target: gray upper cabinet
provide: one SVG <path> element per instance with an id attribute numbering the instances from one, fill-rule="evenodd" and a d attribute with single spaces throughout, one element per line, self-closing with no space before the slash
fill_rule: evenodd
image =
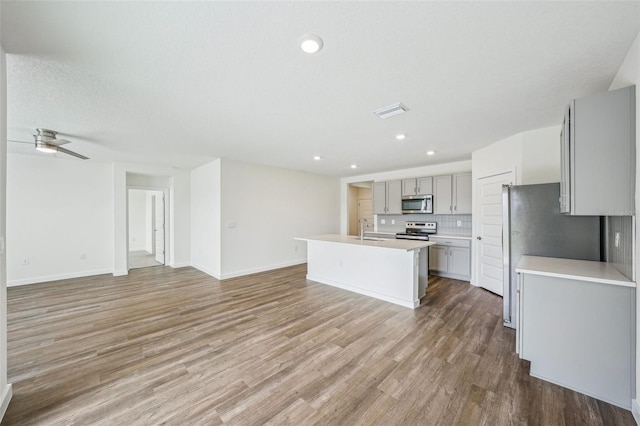
<path id="1" fill-rule="evenodd" d="M 434 187 L 434 214 L 451 214 L 453 209 L 452 198 L 452 175 L 435 176 L 433 185 Z"/>
<path id="2" fill-rule="evenodd" d="M 372 187 L 373 207 L 373 214 L 386 214 L 386 182 L 375 182 Z"/>
<path id="3" fill-rule="evenodd" d="M 422 178 L 418 178 L 417 181 L 417 195 L 429 195 L 433 194 L 433 177 L 424 177 Z"/>
<path id="4" fill-rule="evenodd" d="M 417 193 L 417 179 L 405 179 L 403 180 L 402 181 L 402 196 L 407 196 L 416 195 Z"/>
<path id="5" fill-rule="evenodd" d="M 635 86 L 625 88 L 573 100 L 566 112 L 561 134 L 561 186 L 560 207 L 562 212 L 574 215 L 611 216 L 634 215 L 635 176 Z"/>
<path id="6" fill-rule="evenodd" d="M 401 198 L 402 198 L 402 181 L 390 181 L 388 182 L 375 182 L 373 185 L 373 214 L 402 214 Z"/>
<path id="7" fill-rule="evenodd" d="M 387 186 L 387 214 L 402 214 L 402 205 L 401 201 L 402 195 L 401 181 L 389 181 L 391 182 L 386 182 Z"/>
<path id="8" fill-rule="evenodd" d="M 434 214 L 472 214 L 472 182 L 470 173 L 448 175 L 438 176 L 434 177 Z"/>
<path id="9" fill-rule="evenodd" d="M 431 195 L 433 192 L 433 177 L 424 177 L 418 178 L 406 179 L 402 180 L 402 196 L 423 195 Z"/>
<path id="10" fill-rule="evenodd" d="M 463 174 L 453 175 L 453 214 L 472 214 L 472 184 L 471 173 Z"/>

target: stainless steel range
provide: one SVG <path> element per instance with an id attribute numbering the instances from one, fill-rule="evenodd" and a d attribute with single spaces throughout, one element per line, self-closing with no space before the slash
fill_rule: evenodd
<path id="1" fill-rule="evenodd" d="M 437 222 L 406 222 L 406 227 L 405 232 L 401 232 L 396 234 L 396 239 L 403 239 L 418 240 L 429 241 L 429 234 L 435 234 L 437 230 Z"/>

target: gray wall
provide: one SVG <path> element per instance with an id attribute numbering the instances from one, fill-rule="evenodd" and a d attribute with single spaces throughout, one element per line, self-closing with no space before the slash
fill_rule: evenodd
<path id="1" fill-rule="evenodd" d="M 399 232 L 404 230 L 406 221 L 429 222 L 437 222 L 437 233 L 445 235 L 471 235 L 472 219 L 472 215 L 449 215 L 415 214 L 408 215 L 377 215 L 377 230 L 381 232 Z M 461 221 L 461 226 L 457 226 L 457 221 Z M 385 219 L 385 224 L 380 223 Z M 395 224 L 391 223 L 395 219 Z"/>
<path id="2" fill-rule="evenodd" d="M 632 251 L 633 237 L 633 220 L 632 216 L 610 216 L 605 219 L 606 223 L 605 240 L 604 245 L 606 261 L 611 264 L 629 279 L 633 279 L 633 255 Z M 620 233 L 620 238 L 619 247 L 615 248 L 615 236 L 616 232 Z"/>

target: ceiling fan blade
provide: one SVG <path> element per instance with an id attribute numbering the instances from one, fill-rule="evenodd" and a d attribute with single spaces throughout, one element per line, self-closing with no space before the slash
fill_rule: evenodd
<path id="1" fill-rule="evenodd" d="M 70 143 L 70 141 L 63 139 L 47 139 L 43 141 L 47 143 L 48 144 L 58 146 L 65 144 Z"/>
<path id="2" fill-rule="evenodd" d="M 58 146 L 57 149 L 58 152 L 60 152 L 79 158 L 85 160 L 90 158 L 74 152 L 69 150 Z"/>
<path id="3" fill-rule="evenodd" d="M 7 142 L 18 143 L 25 144 L 29 144 L 33 145 L 34 143 L 35 142 L 31 142 L 23 141 L 13 140 L 7 139 Z"/>

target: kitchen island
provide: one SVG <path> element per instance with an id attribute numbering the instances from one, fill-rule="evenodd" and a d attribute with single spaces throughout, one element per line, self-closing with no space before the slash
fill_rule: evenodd
<path id="1" fill-rule="evenodd" d="M 428 247 L 436 243 L 425 241 L 367 238 L 361 239 L 356 236 L 329 234 L 295 239 L 307 242 L 307 279 L 358 293 L 413 309 L 420 305 L 420 298 L 424 296 L 428 285 Z"/>

